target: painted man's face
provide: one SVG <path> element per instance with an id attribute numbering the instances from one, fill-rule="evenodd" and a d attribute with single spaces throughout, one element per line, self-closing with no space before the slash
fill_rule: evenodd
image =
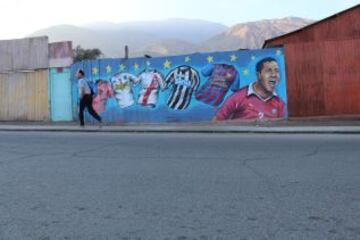
<path id="1" fill-rule="evenodd" d="M 265 62 L 262 69 L 260 73 L 256 73 L 258 74 L 258 78 L 265 90 L 269 92 L 274 92 L 277 85 L 278 85 L 280 78 L 279 72 L 279 68 L 277 62 L 273 61 L 269 62 Z"/>

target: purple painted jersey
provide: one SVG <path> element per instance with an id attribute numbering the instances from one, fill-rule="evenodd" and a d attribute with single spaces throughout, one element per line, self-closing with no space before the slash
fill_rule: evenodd
<path id="1" fill-rule="evenodd" d="M 222 103 L 227 93 L 230 88 L 234 91 L 239 90 L 240 80 L 239 75 L 237 71 L 234 66 L 225 64 L 216 64 L 214 65 L 212 64 L 205 67 L 202 71 L 203 76 L 208 77 L 208 79 L 195 94 L 195 98 L 199 101 L 201 101 L 212 106 L 217 107 Z"/>

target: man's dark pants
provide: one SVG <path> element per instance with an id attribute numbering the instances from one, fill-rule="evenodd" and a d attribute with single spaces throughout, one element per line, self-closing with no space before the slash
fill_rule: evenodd
<path id="1" fill-rule="evenodd" d="M 92 105 L 92 100 L 93 100 L 91 95 L 87 94 L 85 94 L 80 100 L 80 106 L 79 113 L 80 125 L 83 126 L 84 126 L 84 112 L 85 108 L 87 108 L 89 113 L 97 120 L 100 122 L 101 122 L 101 118 L 96 112 L 93 108 Z"/>

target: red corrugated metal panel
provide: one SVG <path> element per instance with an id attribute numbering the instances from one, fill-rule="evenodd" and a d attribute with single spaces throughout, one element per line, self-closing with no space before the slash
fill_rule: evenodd
<path id="1" fill-rule="evenodd" d="M 360 114 L 360 39 L 351 40 L 303 43 L 285 45 L 286 66 L 287 78 L 288 105 L 289 117 L 323 116 L 347 114 Z"/>
<path id="2" fill-rule="evenodd" d="M 314 45 L 313 43 L 297 44 L 286 45 L 285 49 L 287 82 L 288 106 L 289 117 L 302 116 L 312 116 L 322 114 L 324 114 L 324 95 L 322 87 L 322 74 L 323 72 L 321 62 L 321 56 L 313 49 Z"/>
<path id="3" fill-rule="evenodd" d="M 343 40 L 349 39 L 360 38 L 360 4 L 359 7 L 354 8 L 348 11 L 342 13 L 338 15 L 304 28 L 299 31 L 292 33 L 270 40 L 266 41 L 266 46 L 274 46 L 283 45 L 289 43 L 295 43 L 313 41 Z"/>
<path id="4" fill-rule="evenodd" d="M 333 115 L 340 114 L 360 114 L 360 55 L 360 39 L 356 40 L 352 40 L 331 42 L 324 42 L 322 49 L 324 72 L 323 76 L 324 82 L 324 89 L 326 90 L 325 101 L 330 104 L 326 104 L 326 112 Z"/>

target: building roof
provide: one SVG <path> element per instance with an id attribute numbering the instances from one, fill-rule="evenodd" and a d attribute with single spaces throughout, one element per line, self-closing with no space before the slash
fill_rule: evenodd
<path id="1" fill-rule="evenodd" d="M 347 12 L 352 11 L 357 8 L 360 8 L 360 4 L 358 4 L 348 9 L 342 11 L 330 16 L 323 19 L 315 22 L 304 27 L 296 30 L 279 36 L 269 39 L 265 40 L 264 45 L 263 43 L 263 48 L 265 48 L 268 43 L 277 39 L 281 38 L 298 33 L 306 29 L 314 27 L 321 23 L 329 20 L 330 19 L 338 17 L 340 15 L 346 14 Z"/>

